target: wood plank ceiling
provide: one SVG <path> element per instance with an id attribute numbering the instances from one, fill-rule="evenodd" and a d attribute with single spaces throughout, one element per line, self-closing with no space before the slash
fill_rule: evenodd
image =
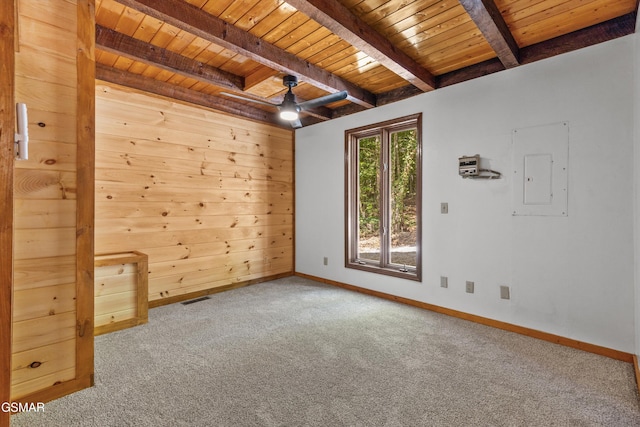
<path id="1" fill-rule="evenodd" d="M 276 116 L 277 109 L 225 95 L 238 95 L 275 104 L 281 102 L 286 89 L 281 82 L 284 75 L 294 74 L 301 82 L 294 89 L 298 102 L 344 90 L 349 93 L 348 99 L 304 112 L 302 122 L 309 124 L 392 102 L 442 87 L 633 33 L 639 0 L 145 0 L 96 0 L 96 78 L 202 105 L 254 120 L 288 126 Z"/>

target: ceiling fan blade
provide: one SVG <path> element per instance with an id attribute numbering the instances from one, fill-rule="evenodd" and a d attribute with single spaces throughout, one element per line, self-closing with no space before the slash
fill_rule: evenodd
<path id="1" fill-rule="evenodd" d="M 342 91 L 335 93 L 326 95 L 321 97 L 306 101 L 302 102 L 298 104 L 301 110 L 306 110 L 321 106 L 330 103 L 345 99 L 348 95 L 347 91 Z"/>
<path id="2" fill-rule="evenodd" d="M 220 94 L 229 97 L 234 98 L 245 101 L 252 102 L 263 105 L 273 107 L 277 107 L 278 105 L 279 104 L 274 104 L 267 102 L 247 97 L 245 97 L 229 93 L 224 92 L 220 92 Z"/>
<path id="3" fill-rule="evenodd" d="M 298 118 L 297 120 L 291 121 L 291 127 L 295 129 L 303 127 L 302 126 L 302 124 L 300 120 Z"/>

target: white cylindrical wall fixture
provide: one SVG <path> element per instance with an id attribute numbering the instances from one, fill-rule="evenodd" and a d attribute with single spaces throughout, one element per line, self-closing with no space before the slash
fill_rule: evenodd
<path id="1" fill-rule="evenodd" d="M 28 120 L 26 104 L 22 103 L 16 103 L 17 131 L 15 134 L 16 152 L 16 158 L 20 160 L 28 160 L 28 143 L 29 139 L 28 132 Z"/>

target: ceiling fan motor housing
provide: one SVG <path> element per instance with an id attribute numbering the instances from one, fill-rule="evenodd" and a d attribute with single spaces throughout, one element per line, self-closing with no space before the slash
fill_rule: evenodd
<path id="1" fill-rule="evenodd" d="M 290 88 L 293 87 L 297 86 L 298 82 L 298 80 L 296 76 L 290 75 L 285 75 L 283 78 L 283 85 L 284 85 Z"/>

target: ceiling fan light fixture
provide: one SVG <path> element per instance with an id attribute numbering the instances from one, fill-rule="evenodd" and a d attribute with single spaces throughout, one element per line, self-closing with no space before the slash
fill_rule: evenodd
<path id="1" fill-rule="evenodd" d="M 249 97 L 235 95 L 229 93 L 221 92 L 223 95 L 234 98 L 238 98 L 244 101 L 254 102 L 259 104 L 278 108 L 280 119 L 289 122 L 292 128 L 296 129 L 303 126 L 300 120 L 300 112 L 309 110 L 320 107 L 324 105 L 342 100 L 348 98 L 348 93 L 344 91 L 333 93 L 313 99 L 298 103 L 294 94 L 292 88 L 296 86 L 298 82 L 296 77 L 292 75 L 285 75 L 283 78 L 283 85 L 288 88 L 280 104 L 272 103 Z"/>
<path id="2" fill-rule="evenodd" d="M 298 112 L 294 109 L 290 108 L 291 109 L 281 109 L 280 114 L 280 118 L 284 120 L 291 121 L 298 120 L 299 116 Z"/>
<path id="3" fill-rule="evenodd" d="M 297 79 L 295 82 L 289 82 L 288 84 L 289 88 L 287 92 L 284 97 L 282 104 L 280 106 L 280 115 L 281 119 L 289 121 L 293 121 L 299 118 L 299 114 L 300 109 L 296 103 L 295 96 L 292 92 L 291 88 L 297 83 Z M 286 79 L 284 83 L 287 83 Z"/>

